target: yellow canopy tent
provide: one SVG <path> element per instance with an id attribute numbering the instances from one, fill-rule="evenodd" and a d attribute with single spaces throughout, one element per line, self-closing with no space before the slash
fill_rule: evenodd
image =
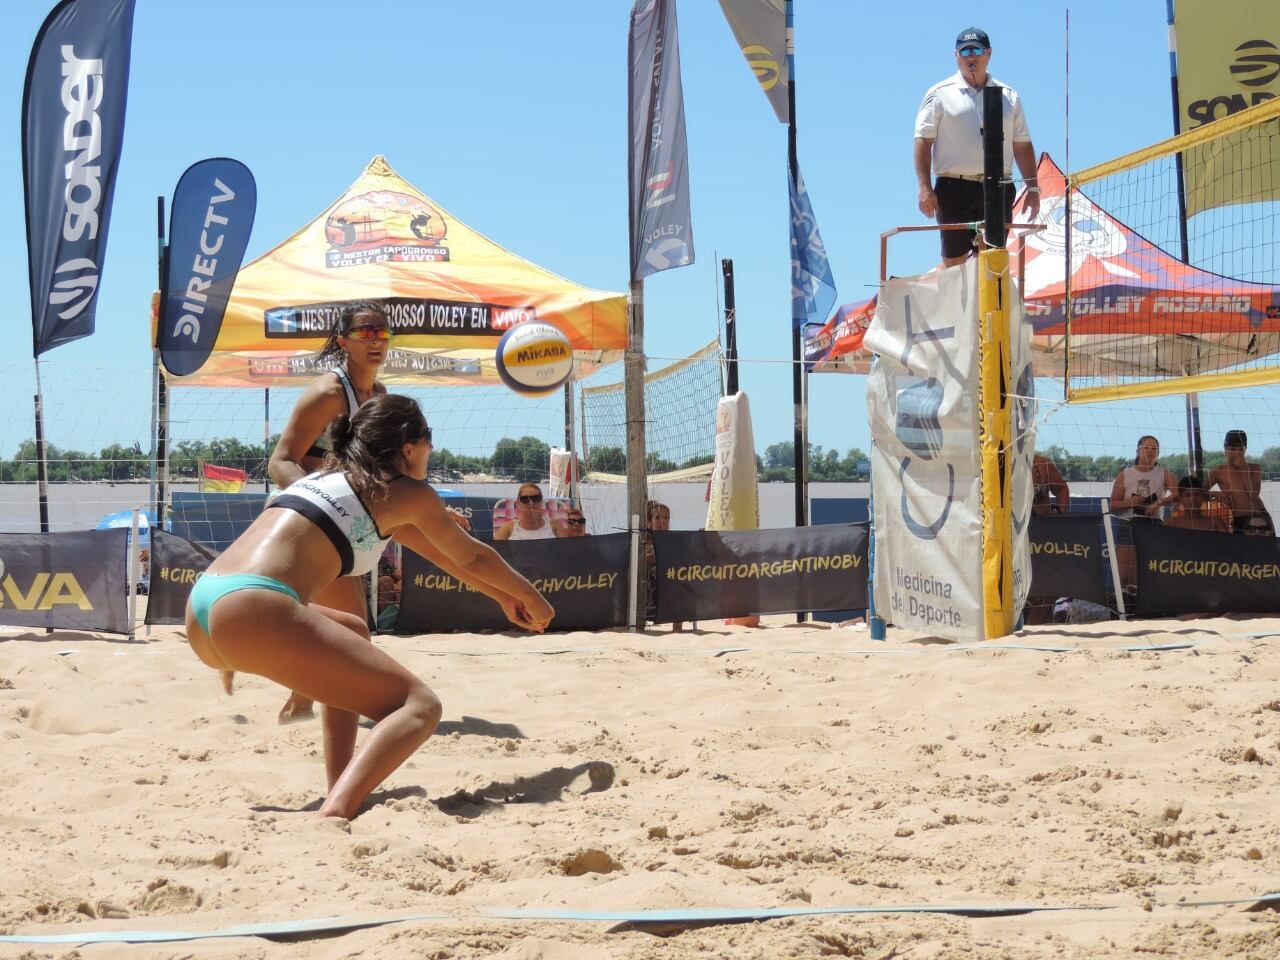
<path id="1" fill-rule="evenodd" d="M 322 371 L 313 363 L 345 301 L 374 299 L 386 304 L 393 333 L 390 355 L 379 377 L 389 384 L 470 385 L 500 383 L 494 364 L 494 347 L 504 331 L 517 323 L 534 320 L 552 323 L 570 338 L 581 369 L 617 359 L 627 342 L 626 295 L 581 287 L 517 256 L 462 223 L 398 175 L 382 156 L 375 156 L 355 183 L 317 218 L 239 272 L 211 357 L 193 376 L 165 378 L 174 386 L 299 386 Z"/>

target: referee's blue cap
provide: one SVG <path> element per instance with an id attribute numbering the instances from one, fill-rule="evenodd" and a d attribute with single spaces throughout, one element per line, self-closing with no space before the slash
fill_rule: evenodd
<path id="1" fill-rule="evenodd" d="M 957 36 L 956 43 L 956 48 L 958 49 L 966 45 L 973 44 L 981 45 L 985 48 L 990 49 L 991 44 L 987 33 L 983 29 L 976 27 L 969 27 L 964 30 Z"/>

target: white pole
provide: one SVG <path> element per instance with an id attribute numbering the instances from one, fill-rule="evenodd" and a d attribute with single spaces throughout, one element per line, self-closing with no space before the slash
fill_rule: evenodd
<path id="1" fill-rule="evenodd" d="M 128 542 L 129 551 L 128 574 L 128 603 L 129 639 L 133 639 L 135 635 L 137 597 L 137 590 L 139 579 L 139 508 L 135 505 L 132 512 L 130 536 Z"/>
<path id="2" fill-rule="evenodd" d="M 1112 526 L 1112 517 L 1110 513 L 1110 502 L 1108 498 L 1102 498 L 1101 502 L 1104 533 L 1109 556 L 1114 591 L 1117 599 L 1117 609 L 1122 620 L 1127 620 L 1123 587 L 1120 577 L 1118 560 Z"/>

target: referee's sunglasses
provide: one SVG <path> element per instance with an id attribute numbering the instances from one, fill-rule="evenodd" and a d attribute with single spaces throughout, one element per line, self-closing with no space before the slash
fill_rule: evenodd
<path id="1" fill-rule="evenodd" d="M 959 49 L 958 53 L 962 56 L 966 57 L 983 55 L 988 52 L 986 47 L 974 45 L 968 45 Z"/>

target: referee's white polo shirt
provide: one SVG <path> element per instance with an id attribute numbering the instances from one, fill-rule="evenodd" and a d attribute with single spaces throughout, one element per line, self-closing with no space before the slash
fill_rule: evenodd
<path id="1" fill-rule="evenodd" d="M 933 169 L 936 175 L 979 179 L 983 174 L 983 146 L 981 133 L 983 110 L 981 89 L 972 87 L 958 71 L 954 75 L 931 87 L 925 94 L 915 122 L 915 137 L 933 140 Z M 1013 167 L 1013 143 L 1031 141 L 1019 94 L 988 74 L 987 85 L 999 84 L 1003 87 L 1004 175 L 1010 177 Z"/>

